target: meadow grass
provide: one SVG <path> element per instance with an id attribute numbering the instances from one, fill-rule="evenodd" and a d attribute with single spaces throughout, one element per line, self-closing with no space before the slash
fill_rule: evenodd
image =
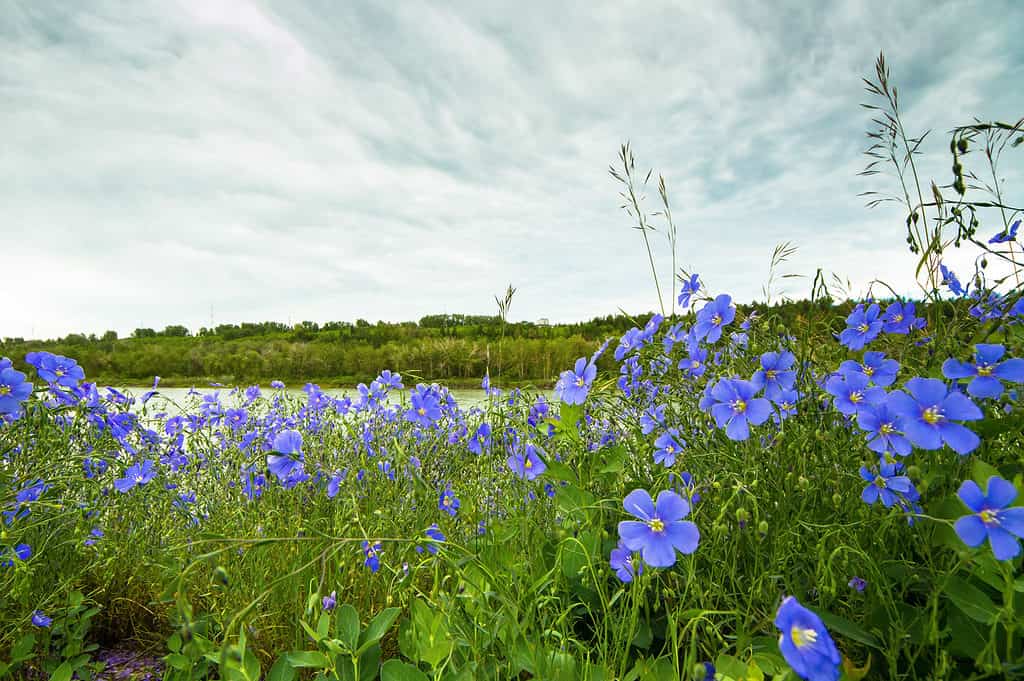
<path id="1" fill-rule="evenodd" d="M 165 679 L 523 679 L 996 678 L 1024 674 L 1024 580 L 1019 553 L 1020 497 L 970 508 L 969 480 L 991 493 L 1000 482 L 1022 489 L 1024 438 L 1019 384 L 1024 378 L 1021 292 L 976 272 L 965 288 L 942 265 L 942 249 L 960 239 L 1011 265 L 1019 276 L 1013 241 L 977 241 L 970 220 L 987 201 L 957 202 L 906 190 L 910 243 L 921 255 L 922 301 L 864 299 L 844 321 L 817 276 L 807 313 L 788 323 L 772 314 L 741 316 L 725 294 L 711 295 L 698 277 L 680 277 L 679 314 L 656 315 L 562 373 L 551 403 L 534 391 L 485 386 L 487 401 L 462 409 L 442 386 L 420 384 L 399 402 L 385 399 L 403 380 L 389 371 L 342 399 L 309 384 L 303 398 L 269 387 L 209 390 L 172 405 L 157 391 L 133 397 L 95 387 L 72 359 L 40 353 L 24 358 L 36 390 L 27 398 L 13 363 L 2 366 L 0 445 L 0 678 L 42 673 L 58 679 L 93 678 L 96 645 L 127 641 L 165 655 Z M 1022 133 L 1018 125 L 957 128 L 950 148 L 962 159 L 977 138 L 991 145 Z M 631 151 L 622 148 L 623 180 L 648 253 L 651 247 Z M 893 122 L 883 135 L 897 171 L 913 160 L 912 140 Z M 874 88 L 885 99 L 889 74 L 880 58 Z M 635 503 L 646 492 L 659 499 L 656 518 Z M 594 371 L 598 355 L 614 356 L 617 373 Z M 997 197 L 1006 236 L 1016 212 Z M 791 251 L 781 246 L 773 257 L 773 273 Z M 670 225 L 671 215 L 663 179 L 658 186 Z M 663 514 L 662 498 L 686 513 Z M 498 305 L 504 320 L 514 289 Z M 898 120 L 894 98 L 884 113 Z M 921 225 L 926 207 L 937 221 Z"/>

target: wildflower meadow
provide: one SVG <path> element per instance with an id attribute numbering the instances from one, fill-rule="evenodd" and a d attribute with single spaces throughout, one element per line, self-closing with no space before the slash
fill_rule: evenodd
<path id="1" fill-rule="evenodd" d="M 411 383 L 394 366 L 340 398 L 309 382 L 299 397 L 278 383 L 193 390 L 185 401 L 172 401 L 155 386 L 139 395 L 96 385 L 75 358 L 39 351 L 0 360 L 0 678 L 93 679 L 101 670 L 94 653 L 109 642 L 127 641 L 160 657 L 164 679 L 406 681 L 491 679 L 610 680 L 1010 678 L 1024 676 L 1024 400 L 1024 308 L 1019 227 L 1022 213 L 994 177 L 1001 153 L 1020 153 L 1024 123 L 970 123 L 951 132 L 952 180 L 921 189 L 912 170 L 922 140 L 907 134 L 883 58 L 868 83 L 873 120 L 867 173 L 886 172 L 897 185 L 921 295 L 901 298 L 880 282 L 861 299 L 840 302 L 822 272 L 814 278 L 808 307 L 793 319 L 750 312 L 696 272 L 672 272 L 673 304 L 563 368 L 554 386 L 503 388 L 499 376 L 482 376 L 479 403 L 461 406 L 442 384 Z M 648 252 L 676 234 L 664 181 L 658 188 L 665 210 L 649 216 L 638 198 L 647 182 L 626 145 L 612 171 Z M 942 257 L 954 248 L 977 251 L 975 271 L 956 271 Z M 785 261 L 786 247 L 779 247 L 772 270 Z"/>

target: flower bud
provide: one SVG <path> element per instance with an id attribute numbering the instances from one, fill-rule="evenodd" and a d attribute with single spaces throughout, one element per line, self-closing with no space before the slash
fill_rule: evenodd
<path id="1" fill-rule="evenodd" d="M 838 492 L 833 494 L 832 498 L 832 502 L 834 506 L 839 507 L 842 501 L 842 496 Z"/>
<path id="2" fill-rule="evenodd" d="M 960 153 L 965 153 L 968 148 L 968 140 L 962 136 L 957 143 L 957 148 Z"/>
<path id="3" fill-rule="evenodd" d="M 221 566 L 217 566 L 214 571 L 213 576 L 214 581 L 226 587 L 229 583 L 228 576 L 225 568 Z"/>
<path id="4" fill-rule="evenodd" d="M 762 535 L 766 535 L 769 529 L 769 525 L 767 521 L 763 520 L 758 523 L 758 532 Z"/>

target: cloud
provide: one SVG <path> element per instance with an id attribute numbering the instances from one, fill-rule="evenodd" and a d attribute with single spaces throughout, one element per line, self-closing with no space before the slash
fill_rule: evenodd
<path id="1" fill-rule="evenodd" d="M 630 139 L 639 165 L 664 175 L 680 237 L 679 262 L 742 301 L 759 297 L 773 246 L 789 239 L 801 248 L 787 268 L 811 277 L 818 266 L 847 276 L 861 293 L 875 277 L 913 294 L 912 257 L 905 249 L 898 208 L 865 209 L 859 191 L 896 187 L 888 178 L 859 178 L 868 119 L 861 80 L 884 48 L 912 130 L 936 128 L 921 164 L 926 177 L 948 177 L 944 134 L 971 117 L 1014 119 L 1024 111 L 1024 95 L 1014 86 L 1024 68 L 1024 49 L 1011 31 L 1024 11 L 1011 2 L 985 8 L 1005 18 L 995 23 L 961 4 L 848 2 L 826 7 L 735 2 L 688 7 L 669 2 L 554 8 L 550 3 L 526 2 L 500 7 L 468 2 L 378 4 L 316 0 L 169 2 L 16 3 L 0 23 L 0 127 L 6 134 L 0 161 L 0 234 L 17 294 L 5 309 L 0 336 L 49 336 L 180 323 L 190 326 L 251 320 L 413 319 L 441 311 L 493 313 L 493 295 L 516 285 L 511 318 L 567 320 L 657 307 L 643 240 L 619 205 L 620 186 L 607 174 L 623 141 Z M 663 232 L 651 237 L 664 289 L 672 264 Z M 1007 188 L 1020 187 L 1020 166 L 1007 156 Z M 789 280 L 787 293 L 798 298 L 809 290 L 809 280 Z M 653 179 L 644 205 L 654 212 L 659 202 Z M 971 257 L 957 253 L 950 261 L 964 267 Z"/>

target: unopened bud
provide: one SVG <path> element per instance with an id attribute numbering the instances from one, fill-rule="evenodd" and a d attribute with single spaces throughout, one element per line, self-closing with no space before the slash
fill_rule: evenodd
<path id="1" fill-rule="evenodd" d="M 768 521 L 763 520 L 758 523 L 758 532 L 763 535 L 767 534 L 769 527 Z"/>
<path id="2" fill-rule="evenodd" d="M 957 148 L 961 153 L 965 153 L 968 148 L 968 139 L 961 137 L 957 143 Z"/>

